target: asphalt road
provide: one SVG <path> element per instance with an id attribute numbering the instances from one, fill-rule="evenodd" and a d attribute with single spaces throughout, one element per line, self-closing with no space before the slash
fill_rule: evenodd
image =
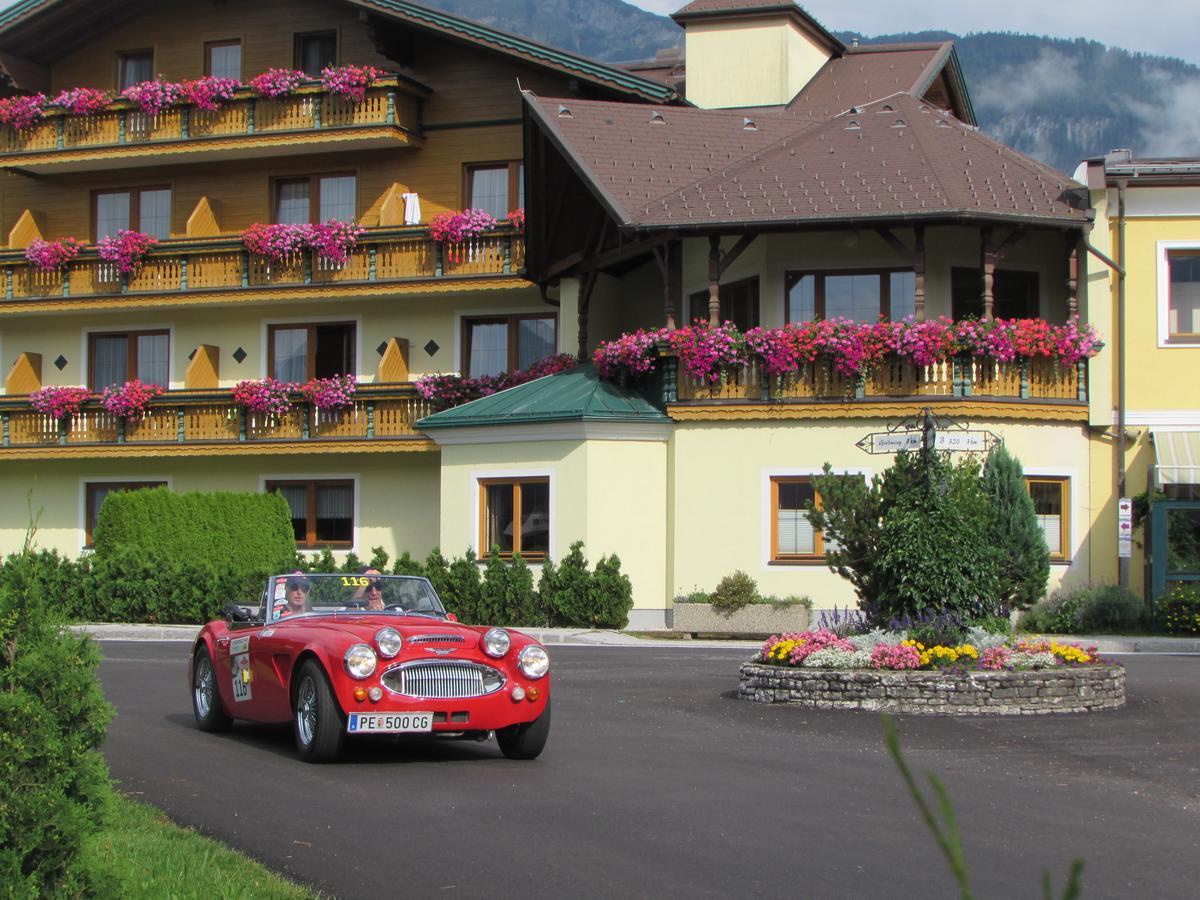
<path id="1" fill-rule="evenodd" d="M 335 897 L 649 897 L 948 897 L 956 894 L 951 877 L 882 743 L 879 715 L 758 705 L 736 699 L 737 668 L 744 649 L 553 647 L 554 719 L 549 744 L 537 762 L 506 761 L 493 743 L 353 744 L 344 763 L 317 767 L 296 760 L 287 730 L 239 726 L 229 735 L 205 735 L 194 728 L 186 679 L 186 643 L 105 643 L 100 677 L 118 711 L 105 749 L 113 773 L 126 790 L 165 809 L 172 818 L 245 851 L 277 870 Z M 1122 711 L 1009 719 L 900 718 L 899 732 L 911 765 L 939 773 L 957 810 L 976 897 L 1039 897 L 1041 872 L 1048 868 L 1060 889 L 1072 858 L 1084 858 L 1084 897 L 1183 897 L 1200 895 L 1200 657 L 1126 656 L 1130 702 Z"/>

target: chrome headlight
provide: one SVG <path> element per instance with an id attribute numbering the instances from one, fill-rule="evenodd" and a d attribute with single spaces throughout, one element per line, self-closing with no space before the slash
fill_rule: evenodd
<path id="1" fill-rule="evenodd" d="M 511 642 L 509 634 L 505 629 L 496 627 L 489 630 L 483 636 L 484 651 L 493 658 L 501 658 L 510 650 Z"/>
<path id="2" fill-rule="evenodd" d="M 398 655 L 403 647 L 403 637 L 395 628 L 386 627 L 379 630 L 375 635 L 375 641 L 382 656 L 389 659 Z"/>
<path id="3" fill-rule="evenodd" d="M 344 658 L 344 664 L 347 671 L 351 676 L 357 679 L 365 679 L 374 673 L 377 665 L 377 656 L 375 652 L 368 644 L 359 643 L 351 646 L 346 652 Z"/>
<path id="4" fill-rule="evenodd" d="M 550 662 L 548 653 L 541 645 L 530 645 L 525 647 L 519 652 L 518 665 L 521 671 L 528 677 L 532 679 L 538 679 L 543 677 L 548 673 Z"/>

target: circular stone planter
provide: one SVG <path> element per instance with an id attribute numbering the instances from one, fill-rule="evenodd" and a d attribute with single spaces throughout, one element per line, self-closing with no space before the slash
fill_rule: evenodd
<path id="1" fill-rule="evenodd" d="M 924 714 L 981 715 L 1025 715 L 1117 709 L 1126 703 L 1125 670 L 1120 664 L 1018 671 L 973 671 L 962 673 L 934 671 L 857 670 L 778 667 L 750 661 L 741 665 L 739 698 L 764 703 L 787 703 L 811 708 L 872 710 Z"/>

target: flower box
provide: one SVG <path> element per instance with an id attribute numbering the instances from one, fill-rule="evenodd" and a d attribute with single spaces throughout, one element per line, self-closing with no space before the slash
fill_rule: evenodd
<path id="1" fill-rule="evenodd" d="M 673 610 L 672 627 L 674 631 L 695 634 L 721 634 L 766 635 L 807 630 L 810 619 L 810 610 L 802 603 L 788 604 L 751 603 L 731 613 L 715 608 L 711 604 L 675 601 Z"/>

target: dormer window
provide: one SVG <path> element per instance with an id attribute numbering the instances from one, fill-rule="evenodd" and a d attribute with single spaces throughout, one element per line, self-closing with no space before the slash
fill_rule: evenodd
<path id="1" fill-rule="evenodd" d="M 122 91 L 131 86 L 153 79 L 153 50 L 140 50 L 138 51 L 129 51 L 119 54 L 118 65 L 118 91 Z"/>
<path id="2" fill-rule="evenodd" d="M 324 67 L 337 65 L 337 39 L 335 31 L 304 34 L 297 34 L 295 38 L 295 67 L 303 72 L 311 78 L 319 78 Z"/>

